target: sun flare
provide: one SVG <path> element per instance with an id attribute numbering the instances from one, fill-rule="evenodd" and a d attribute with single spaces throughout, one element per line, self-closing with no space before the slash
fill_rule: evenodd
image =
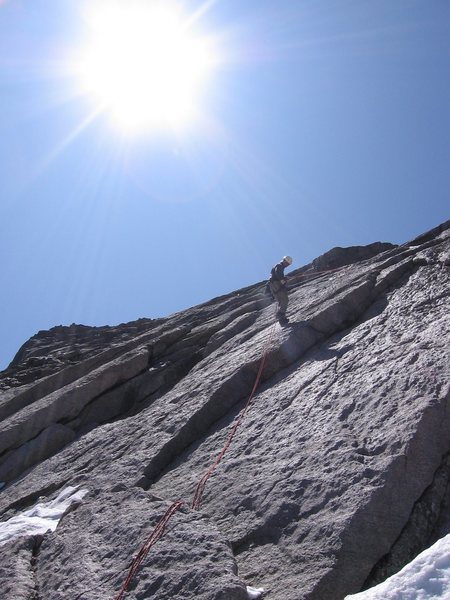
<path id="1" fill-rule="evenodd" d="M 199 109 L 200 98 L 212 61 L 211 47 L 207 39 L 193 33 L 192 20 L 182 14 L 178 6 L 167 0 L 163 2 L 127 2 L 112 2 L 96 3 L 87 16 L 91 34 L 91 38 L 80 62 L 80 71 L 83 89 L 94 97 L 99 105 L 112 114 L 116 123 L 126 130 L 145 130 L 160 127 L 178 128 L 188 123 Z"/>

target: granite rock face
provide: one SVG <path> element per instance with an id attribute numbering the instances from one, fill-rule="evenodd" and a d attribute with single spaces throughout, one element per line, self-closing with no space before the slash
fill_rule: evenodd
<path id="1" fill-rule="evenodd" d="M 48 331 L 40 331 L 22 346 L 7 369 L 0 373 L 0 391 L 24 385 L 58 372 L 69 366 L 75 365 L 101 352 L 107 347 L 119 345 L 150 329 L 164 320 L 141 319 L 136 321 L 114 327 L 92 327 L 73 324 L 69 327 L 63 326 L 57 326 Z"/>
<path id="2" fill-rule="evenodd" d="M 274 307 L 261 282 L 161 320 L 144 320 L 110 329 L 75 326 L 40 333 L 25 344 L 2 377 L 0 440 L 0 510 L 2 522 L 30 507 L 40 498 L 53 499 L 69 484 L 90 490 L 82 503 L 65 514 L 53 534 L 21 538 L 0 547 L 0 587 L 11 600 L 113 599 L 117 595 L 132 560 L 159 519 L 176 499 L 184 501 L 131 580 L 126 598 L 169 600 L 246 600 L 246 585 L 264 588 L 264 597 L 273 600 L 339 600 L 387 576 L 449 529 L 450 359 L 449 340 L 450 226 L 450 221 L 400 247 L 376 243 L 364 248 L 335 249 L 290 274 L 289 325 L 282 327 L 274 319 Z M 198 511 L 189 508 L 198 482 L 218 456 L 251 393 L 264 356 L 259 386 L 222 460 L 208 480 Z M 50 366 L 39 372 L 34 360 Z"/>

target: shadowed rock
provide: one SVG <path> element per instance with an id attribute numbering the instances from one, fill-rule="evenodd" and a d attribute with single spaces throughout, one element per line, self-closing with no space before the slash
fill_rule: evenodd
<path id="1" fill-rule="evenodd" d="M 281 328 L 274 320 L 274 310 L 259 283 L 163 319 L 119 326 L 100 343 L 82 328 L 71 331 L 71 344 L 81 350 L 73 363 L 63 359 L 62 340 L 42 333 L 25 345 L 3 378 L 0 435 L 0 476 L 7 485 L 0 493 L 2 520 L 15 515 L 42 496 L 53 498 L 67 485 L 79 484 L 91 490 L 90 496 L 37 545 L 19 539 L 0 560 L 0 578 L 18 577 L 13 600 L 29 598 L 31 585 L 37 598 L 114 598 L 127 566 L 156 522 L 174 500 L 185 501 L 133 580 L 128 598 L 235 600 L 246 599 L 245 585 L 263 587 L 271 600 L 339 600 L 400 568 L 444 530 L 447 509 L 450 441 L 449 282 L 450 226 L 450 221 L 407 244 L 334 249 L 290 276 L 289 326 Z M 252 391 L 263 354 L 266 360 L 256 395 L 224 458 L 209 478 L 198 512 L 188 509 L 197 483 L 225 444 L 234 420 Z M 35 379 L 31 357 L 62 361 L 62 368 Z"/>

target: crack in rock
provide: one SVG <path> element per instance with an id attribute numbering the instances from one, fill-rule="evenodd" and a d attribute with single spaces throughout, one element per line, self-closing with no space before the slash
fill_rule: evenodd
<path id="1" fill-rule="evenodd" d="M 364 278 L 363 282 L 346 289 L 347 293 L 339 295 L 338 299 L 326 306 L 309 321 L 291 325 L 291 331 L 279 346 L 268 351 L 266 365 L 261 378 L 262 384 L 282 370 L 296 362 L 311 348 L 319 342 L 356 322 L 367 309 L 387 287 L 410 271 L 412 263 L 408 262 L 392 272 L 375 287 L 375 277 Z M 206 435 L 218 421 L 224 418 L 229 411 L 242 402 L 251 390 L 259 363 L 258 360 L 243 365 L 212 394 L 196 413 L 193 413 L 178 431 L 173 431 L 170 438 L 144 470 L 143 476 L 136 484 L 148 490 L 165 471 L 170 470 L 170 465 L 179 455 Z M 349 413 L 344 410 L 342 414 L 343 421 Z"/>
<path id="2" fill-rule="evenodd" d="M 292 325 L 282 328 L 273 322 L 273 307 L 263 295 L 260 283 L 173 315 L 133 341 L 135 354 L 143 350 L 144 368 L 133 375 L 129 371 L 98 394 L 83 398 L 73 412 L 69 403 L 55 421 L 73 426 L 79 437 L 8 484 L 0 493 L 0 509 L 5 517 L 44 487 L 61 487 L 62 480 L 96 490 L 85 506 L 65 517 L 56 531 L 45 539 L 39 553 L 37 580 L 49 600 L 86 593 L 86 579 L 98 586 L 85 600 L 103 600 L 114 595 L 121 583 L 124 568 L 172 499 L 189 499 L 196 483 L 220 450 L 231 425 L 252 388 L 264 349 L 269 350 L 261 384 L 240 430 L 206 488 L 201 511 L 178 512 L 136 579 L 132 593 L 137 597 L 216 599 L 217 584 L 223 587 L 222 599 L 246 599 L 246 584 L 262 586 L 269 600 L 341 600 L 346 594 L 359 591 L 376 564 L 394 548 L 444 456 L 449 450 L 450 406 L 447 343 L 450 324 L 446 307 L 450 274 L 444 266 L 450 242 L 450 222 L 418 243 L 407 244 L 310 280 L 294 279 L 290 292 L 289 315 Z M 437 531 L 443 531 L 450 486 L 441 483 L 443 502 L 433 501 Z M 27 578 L 16 600 L 30 598 L 30 550 L 26 551 Z M 80 435 L 92 422 L 96 428 Z M 15 546 L 12 554 L 19 558 L 21 550 Z M 9 559 L 1 555 L 0 570 Z M 124 357 L 115 358 L 119 369 Z"/>
<path id="3" fill-rule="evenodd" d="M 378 584 L 399 571 L 425 549 L 437 540 L 433 539 L 432 535 L 441 516 L 445 495 L 450 482 L 450 455 L 446 455 L 437 470 L 430 485 L 415 503 L 408 520 L 389 552 L 374 566 L 362 589 L 367 589 Z"/>

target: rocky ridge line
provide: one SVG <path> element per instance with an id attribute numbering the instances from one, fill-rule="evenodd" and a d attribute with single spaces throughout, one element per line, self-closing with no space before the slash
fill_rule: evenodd
<path id="1" fill-rule="evenodd" d="M 4 520 L 43 495 L 54 496 L 67 484 L 81 484 L 92 491 L 84 504 L 64 518 L 56 532 L 44 537 L 35 569 L 36 584 L 50 598 L 70 598 L 86 589 L 86 582 L 94 572 L 97 586 L 86 598 L 112 597 L 127 561 L 150 526 L 176 497 L 189 498 L 197 480 L 217 451 L 251 387 L 263 348 L 275 330 L 262 383 L 242 430 L 208 485 L 200 514 L 183 509 L 138 576 L 130 597 L 227 599 L 246 598 L 245 583 L 264 586 L 267 598 L 338 600 L 362 587 L 381 559 L 390 554 L 438 469 L 448 471 L 450 409 L 448 383 L 448 293 L 450 254 L 449 222 L 410 243 L 306 279 L 302 274 L 315 272 L 311 266 L 293 272 L 289 312 L 292 326 L 283 329 L 273 325 L 273 310 L 258 284 L 179 313 L 120 343 L 104 349 L 60 372 L 4 393 L 0 406 L 5 416 L 0 428 L 2 478 L 9 483 L 0 495 L 0 507 Z M 75 564 L 70 550 L 75 544 L 84 559 Z M 111 538 L 122 549 L 117 556 L 109 550 Z M 26 588 L 27 576 L 17 578 L 17 590 Z M 443 522 L 442 511 L 434 510 L 431 520 Z M 7 551 L 24 556 L 19 542 Z M 428 521 L 421 543 L 433 528 Z M 194 563 L 199 576 L 188 574 Z M 217 555 L 214 568 L 207 562 Z M 142 504 L 142 513 L 130 507 Z M 18 592 L 12 599 L 26 598 Z"/>

